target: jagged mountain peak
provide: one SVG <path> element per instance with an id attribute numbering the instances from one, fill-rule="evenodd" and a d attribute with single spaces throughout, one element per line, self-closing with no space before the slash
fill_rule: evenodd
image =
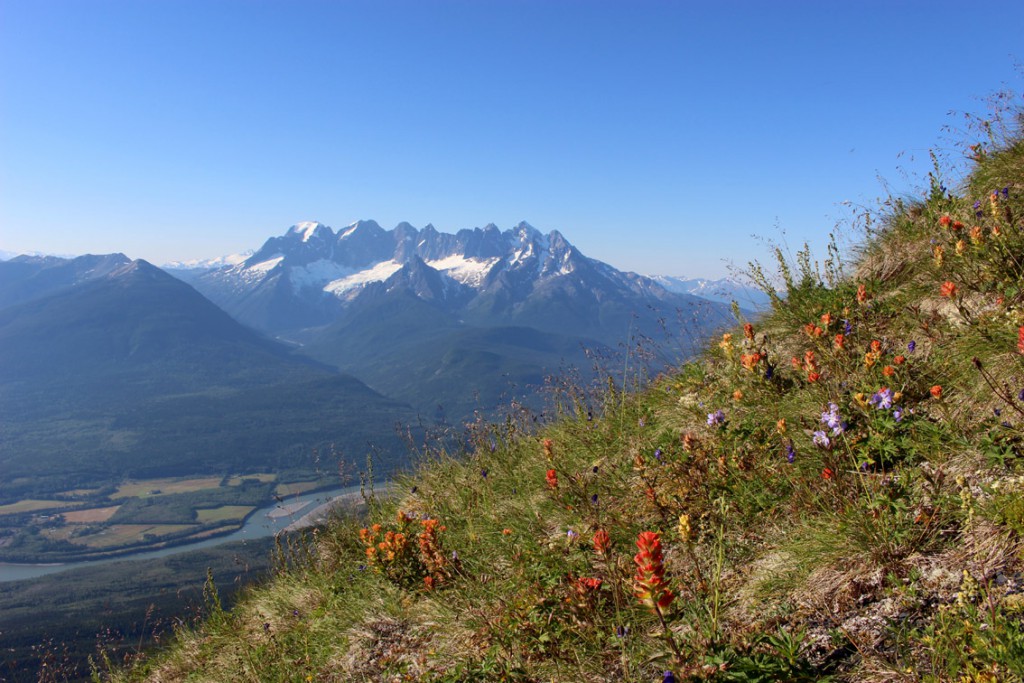
<path id="1" fill-rule="evenodd" d="M 304 221 L 291 226 L 285 236 L 297 236 L 303 243 L 308 242 L 314 237 L 318 237 L 325 238 L 334 236 L 333 230 L 329 227 L 317 221 Z"/>
<path id="2" fill-rule="evenodd" d="M 313 222 L 295 224 L 284 236 L 269 239 L 260 250 L 242 264 L 211 271 L 188 281 L 247 324 L 273 332 L 326 324 L 340 317 L 367 286 L 384 283 L 389 291 L 401 286 L 415 296 L 447 305 L 452 315 L 462 315 L 454 306 L 468 306 L 491 317 L 511 314 L 517 308 L 543 294 L 568 306 L 573 299 L 584 295 L 592 304 L 629 299 L 629 307 L 649 298 L 664 302 L 672 296 L 652 281 L 620 272 L 613 267 L 586 257 L 556 229 L 545 234 L 524 220 L 503 232 L 493 223 L 448 234 L 428 223 L 420 229 L 405 221 L 386 231 L 373 220 L 359 220 L 340 230 L 332 239 L 320 239 L 334 234 L 329 227 Z"/>

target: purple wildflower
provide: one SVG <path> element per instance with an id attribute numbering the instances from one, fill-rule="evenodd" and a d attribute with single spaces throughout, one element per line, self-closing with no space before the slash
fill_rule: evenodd
<path id="1" fill-rule="evenodd" d="M 722 426 L 725 422 L 725 414 L 723 410 L 719 409 L 712 413 L 707 414 L 707 422 L 708 426 Z"/>
<path id="2" fill-rule="evenodd" d="M 1017 396 L 1018 400 L 1020 401 L 1024 401 L 1024 389 L 1021 389 Z"/>
<path id="3" fill-rule="evenodd" d="M 568 542 L 573 542 L 578 538 L 579 534 L 572 529 L 568 529 L 566 534 Z"/>
<path id="4" fill-rule="evenodd" d="M 814 432 L 812 440 L 815 445 L 827 449 L 831 447 L 831 442 L 824 430 L 819 430 Z"/>
<path id="5" fill-rule="evenodd" d="M 638 422 L 640 428 L 645 426 L 645 422 L 644 418 L 640 418 Z"/>
<path id="6" fill-rule="evenodd" d="M 844 319 L 842 322 L 844 323 L 844 330 L 843 335 L 850 335 L 852 331 L 852 326 L 849 320 Z"/>
<path id="7" fill-rule="evenodd" d="M 907 345 L 908 352 L 912 353 L 915 351 L 916 347 L 916 342 L 915 340 L 911 340 Z"/>
<path id="8" fill-rule="evenodd" d="M 599 501 L 598 494 L 594 493 L 591 497 L 591 503 L 596 506 L 596 504 L 597 506 Z"/>
<path id="9" fill-rule="evenodd" d="M 662 450 L 659 448 L 657 448 L 654 453 L 654 457 L 658 460 L 660 461 L 662 457 Z"/>
<path id="10" fill-rule="evenodd" d="M 791 464 L 795 462 L 796 453 L 794 448 L 792 444 L 787 446 L 786 453 L 787 462 Z"/>
<path id="11" fill-rule="evenodd" d="M 832 429 L 833 436 L 837 436 L 841 434 L 845 431 L 845 424 L 842 420 L 839 414 L 839 409 L 838 405 L 834 403 L 829 403 L 829 410 L 821 414 L 821 423 L 825 424 Z"/>
<path id="12" fill-rule="evenodd" d="M 904 410 L 899 406 L 895 406 L 893 412 L 893 416 L 896 422 L 901 422 L 904 416 Z"/>
<path id="13" fill-rule="evenodd" d="M 486 469 L 482 469 L 481 472 L 481 477 L 485 479 L 487 478 L 488 474 L 488 470 Z"/>
<path id="14" fill-rule="evenodd" d="M 877 392 L 869 399 L 869 403 L 877 409 L 890 409 L 893 404 L 893 393 L 891 389 L 887 388 L 883 388 Z"/>
<path id="15" fill-rule="evenodd" d="M 676 683 L 676 679 L 674 676 L 673 672 L 669 671 L 665 671 L 663 675 L 663 679 L 662 683 Z"/>

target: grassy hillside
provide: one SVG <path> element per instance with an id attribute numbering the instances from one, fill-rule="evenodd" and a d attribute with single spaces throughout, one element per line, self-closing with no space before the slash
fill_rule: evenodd
<path id="1" fill-rule="evenodd" d="M 111 679 L 169 681 L 683 681 L 1024 681 L 1024 447 L 1024 143 L 1015 132 L 973 148 L 977 166 L 960 189 L 948 192 L 938 177 L 920 200 L 894 200 L 884 207 L 850 266 L 833 253 L 819 265 L 805 251 L 779 263 L 785 290 L 766 317 L 713 341 L 703 357 L 633 393 L 609 386 L 597 404 L 583 393 L 560 396 L 561 417 L 538 433 L 515 421 L 475 428 L 470 453 L 432 453 L 389 499 L 373 499 L 367 528 L 343 520 L 317 532 L 268 586 L 253 592 L 230 613 L 216 610 L 200 629 L 181 633 L 175 645 Z"/>

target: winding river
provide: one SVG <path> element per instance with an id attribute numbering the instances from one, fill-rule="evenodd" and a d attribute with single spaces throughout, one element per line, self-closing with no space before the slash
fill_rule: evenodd
<path id="1" fill-rule="evenodd" d="M 344 488 L 315 492 L 294 497 L 259 508 L 248 516 L 242 527 L 232 533 L 203 540 L 171 547 L 126 554 L 108 558 L 61 564 L 10 564 L 0 563 L 0 582 L 34 578 L 71 569 L 98 565 L 118 561 L 152 559 L 218 545 L 229 542 L 247 540 L 270 536 L 288 528 L 297 528 L 310 523 L 318 510 L 343 497 L 358 497 L 361 488 L 357 485 Z"/>

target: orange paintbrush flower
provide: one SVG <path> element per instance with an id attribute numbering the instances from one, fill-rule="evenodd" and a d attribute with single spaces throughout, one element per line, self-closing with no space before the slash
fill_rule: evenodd
<path id="1" fill-rule="evenodd" d="M 944 297 L 951 297 L 955 296 L 958 290 L 957 285 L 950 281 L 945 281 L 940 287 L 940 295 Z"/>
<path id="2" fill-rule="evenodd" d="M 941 399 L 942 397 L 943 390 L 941 385 L 935 385 L 930 388 L 929 392 L 932 397 L 936 399 Z"/>

